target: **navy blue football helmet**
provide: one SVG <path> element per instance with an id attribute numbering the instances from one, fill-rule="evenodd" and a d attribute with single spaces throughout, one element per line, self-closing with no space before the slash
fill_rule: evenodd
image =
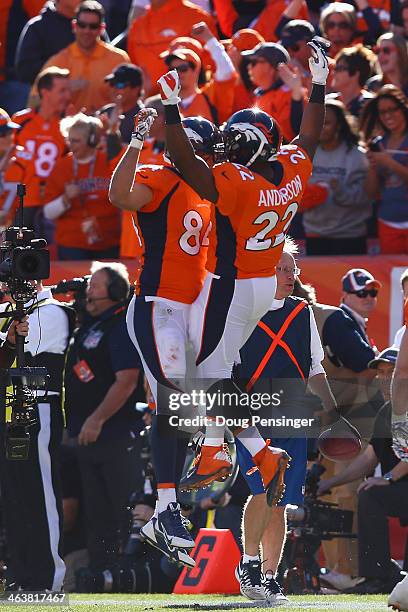
<path id="1" fill-rule="evenodd" d="M 225 126 L 223 131 L 226 149 L 226 155 L 229 161 L 241 164 L 247 166 L 251 166 L 257 159 L 261 159 L 265 161 L 274 161 L 281 145 L 281 137 L 280 130 L 277 123 L 272 117 L 262 110 L 255 108 L 239 110 L 229 118 Z"/>
<path id="2" fill-rule="evenodd" d="M 224 150 L 225 150 L 223 137 L 218 127 L 208 120 L 200 116 L 195 117 L 188 117 L 182 120 L 182 124 L 187 135 L 197 155 L 204 154 L 214 156 L 214 161 L 217 162 L 224 158 Z"/>

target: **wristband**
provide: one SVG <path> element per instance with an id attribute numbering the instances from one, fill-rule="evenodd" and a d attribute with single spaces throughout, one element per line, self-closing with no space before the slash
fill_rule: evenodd
<path id="1" fill-rule="evenodd" d="M 321 104 L 325 104 L 325 85 L 320 84 L 312 83 L 312 90 L 309 98 L 309 102 Z"/>
<path id="2" fill-rule="evenodd" d="M 143 147 L 144 142 L 143 138 L 141 141 L 139 138 L 133 137 L 132 138 L 129 144 L 130 147 L 138 149 L 140 151 Z"/>
<path id="3" fill-rule="evenodd" d="M 171 105 L 163 105 L 164 107 L 165 121 L 166 125 L 172 125 L 181 123 L 181 118 L 179 110 L 178 105 L 173 104 Z"/>

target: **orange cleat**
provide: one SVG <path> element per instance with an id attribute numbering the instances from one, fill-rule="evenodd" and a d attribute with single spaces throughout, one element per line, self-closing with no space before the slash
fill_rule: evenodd
<path id="1" fill-rule="evenodd" d="M 270 441 L 267 439 L 265 447 L 254 456 L 253 459 L 261 475 L 266 493 L 268 506 L 275 506 L 281 500 L 285 490 L 284 478 L 285 472 L 289 464 L 290 458 L 286 451 L 279 448 L 269 446 Z"/>
<path id="2" fill-rule="evenodd" d="M 224 444 L 216 447 L 212 446 L 206 446 L 203 444 L 198 455 L 195 458 L 192 466 L 183 477 L 180 482 L 180 489 L 186 491 L 203 488 L 210 485 L 214 481 L 225 480 L 231 474 L 232 468 L 232 462 L 227 445 Z"/>

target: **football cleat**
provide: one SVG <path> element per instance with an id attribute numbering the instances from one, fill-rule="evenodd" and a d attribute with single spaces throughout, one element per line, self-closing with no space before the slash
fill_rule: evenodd
<path id="1" fill-rule="evenodd" d="M 262 586 L 261 568 L 261 564 L 259 560 L 255 560 L 244 563 L 242 559 L 241 559 L 238 566 L 236 567 L 235 574 L 237 581 L 239 582 L 241 594 L 251 600 L 260 600 L 265 601 L 266 597 L 263 584 Z"/>
<path id="2" fill-rule="evenodd" d="M 188 491 L 203 488 L 208 486 L 214 481 L 225 480 L 231 474 L 233 466 L 231 457 L 228 450 L 228 446 L 224 444 L 216 447 L 212 446 L 207 446 L 203 444 L 195 458 L 192 466 L 182 478 L 179 485 L 181 490 Z"/>
<path id="3" fill-rule="evenodd" d="M 256 467 L 250 470 L 249 473 L 258 469 L 261 475 L 266 493 L 267 502 L 269 506 L 275 506 L 282 499 L 285 489 L 284 478 L 285 472 L 289 464 L 290 458 L 286 451 L 279 448 L 269 446 L 269 440 L 267 440 L 264 448 L 253 457 Z"/>
<path id="4" fill-rule="evenodd" d="M 194 568 L 196 564 L 194 559 L 189 554 L 190 550 L 173 547 L 169 547 L 165 539 L 160 530 L 156 528 L 157 518 L 153 516 L 152 519 L 141 528 L 140 532 L 142 539 L 151 545 L 156 548 L 172 561 L 181 566 L 185 566 L 189 568 Z"/>
<path id="5" fill-rule="evenodd" d="M 196 545 L 186 527 L 187 522 L 181 515 L 179 503 L 174 502 L 169 504 L 166 510 L 160 513 L 156 522 L 155 527 L 156 532 L 162 535 L 164 538 L 168 547 L 173 548 L 192 549 Z"/>
<path id="6" fill-rule="evenodd" d="M 408 612 L 408 574 L 404 579 L 395 586 L 390 595 L 388 599 L 388 606 L 395 610 L 402 612 Z"/>

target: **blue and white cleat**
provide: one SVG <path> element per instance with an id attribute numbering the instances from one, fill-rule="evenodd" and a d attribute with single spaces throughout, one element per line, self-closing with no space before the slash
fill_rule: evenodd
<path id="1" fill-rule="evenodd" d="M 164 537 L 156 527 L 157 522 L 157 518 L 153 516 L 152 519 L 141 528 L 140 532 L 142 539 L 151 545 L 156 548 L 172 561 L 179 565 L 183 565 L 190 569 L 194 568 L 196 564 L 194 559 L 190 556 L 188 551 L 181 548 L 169 547 Z"/>
<path id="2" fill-rule="evenodd" d="M 159 514 L 155 527 L 155 531 L 163 536 L 169 548 L 193 549 L 195 545 L 194 541 L 186 527 L 187 522 L 182 516 L 180 510 L 180 506 L 176 501 L 168 505 L 167 509 Z"/>

